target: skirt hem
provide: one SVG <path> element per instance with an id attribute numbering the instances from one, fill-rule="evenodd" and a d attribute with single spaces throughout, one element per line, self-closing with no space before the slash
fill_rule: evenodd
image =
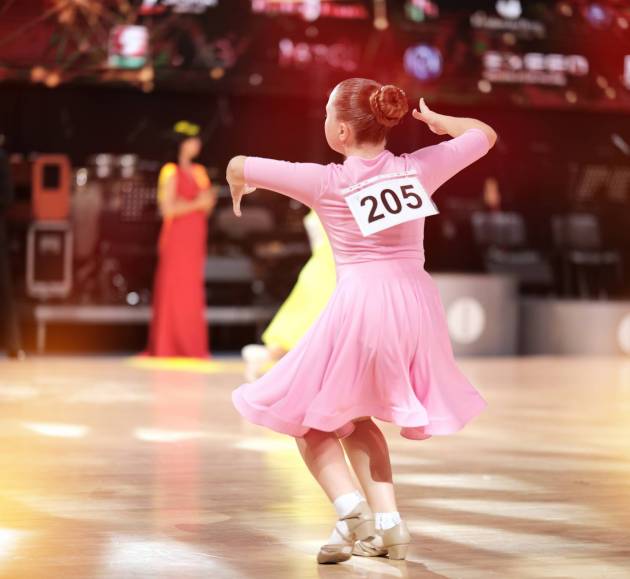
<path id="1" fill-rule="evenodd" d="M 402 411 L 375 405 L 363 405 L 354 407 L 351 411 L 337 415 L 317 415 L 313 413 L 307 413 L 301 424 L 289 422 L 274 414 L 269 409 L 262 407 L 257 407 L 248 402 L 241 393 L 240 388 L 232 392 L 232 400 L 235 407 L 242 416 L 253 423 L 290 436 L 301 438 L 311 429 L 327 432 L 335 432 L 338 438 L 342 439 L 352 434 L 355 428 L 352 421 L 362 417 L 369 416 L 385 422 L 392 423 L 401 428 L 400 435 L 405 438 L 412 440 L 423 440 L 429 438 L 433 435 L 449 435 L 461 430 L 469 421 L 482 412 L 486 405 L 484 400 L 479 398 L 479 405 L 469 411 L 466 417 L 455 418 L 436 418 L 429 420 L 425 412 Z"/>

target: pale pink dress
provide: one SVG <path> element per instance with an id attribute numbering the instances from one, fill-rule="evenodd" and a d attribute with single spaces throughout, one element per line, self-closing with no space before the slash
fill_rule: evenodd
<path id="1" fill-rule="evenodd" d="M 298 345 L 259 380 L 241 386 L 233 392 L 233 402 L 239 413 L 252 422 L 289 435 L 301 437 L 310 429 L 335 432 L 341 438 L 353 432 L 353 419 L 370 416 L 399 425 L 404 438 L 419 439 L 456 432 L 483 410 L 487 404 L 460 371 L 454 360 L 442 304 L 434 283 L 424 268 L 423 232 L 425 220 L 416 220 L 398 225 L 367 237 L 362 235 L 341 193 L 343 189 L 374 176 L 415 169 L 424 188 L 431 194 L 448 179 L 487 153 L 490 142 L 480 129 L 472 129 L 458 137 L 399 157 L 386 150 L 371 160 L 350 155 L 343 164 L 294 163 L 251 157 L 245 161 L 245 179 L 249 185 L 279 192 L 302 202 L 316 211 L 325 227 L 336 257 L 337 286 L 326 308 Z"/>

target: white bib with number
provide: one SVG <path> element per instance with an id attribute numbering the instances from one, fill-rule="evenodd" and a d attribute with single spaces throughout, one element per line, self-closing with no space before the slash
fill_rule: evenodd
<path id="1" fill-rule="evenodd" d="M 402 223 L 437 214 L 438 210 L 431 198 L 419 181 L 416 171 L 384 174 L 374 177 L 342 190 L 345 199 L 364 237 L 384 230 Z"/>

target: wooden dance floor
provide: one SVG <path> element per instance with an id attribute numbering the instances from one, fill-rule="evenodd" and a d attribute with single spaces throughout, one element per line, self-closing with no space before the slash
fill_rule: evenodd
<path id="1" fill-rule="evenodd" d="M 241 382 L 242 365 L 234 358 L 205 364 L 176 361 L 148 362 L 124 358 L 37 358 L 21 363 L 0 360 L 0 577 L 13 579 L 136 578 L 166 579 L 457 578 L 630 578 L 630 359 L 464 359 L 462 367 L 490 404 L 486 413 L 457 435 L 418 442 L 402 439 L 393 426 L 384 426 L 391 446 L 401 512 L 410 525 L 414 542 L 407 562 L 356 558 L 337 566 L 317 566 L 314 554 L 333 526 L 335 513 L 302 464 L 293 440 L 244 422 L 232 408 L 229 392 Z"/>

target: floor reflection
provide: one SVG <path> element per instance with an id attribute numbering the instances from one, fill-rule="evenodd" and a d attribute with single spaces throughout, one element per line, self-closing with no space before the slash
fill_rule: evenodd
<path id="1" fill-rule="evenodd" d="M 407 562 L 356 558 L 337 566 L 316 566 L 314 556 L 335 522 L 334 512 L 302 463 L 293 440 L 243 421 L 231 406 L 230 393 L 240 381 L 241 365 L 235 360 L 188 365 L 183 362 L 140 363 L 121 359 L 77 359 L 39 358 L 20 364 L 0 362 L 0 579 L 125 579 L 129 578 L 210 579 L 416 578 L 439 577 L 468 579 L 561 577 L 627 579 L 630 559 L 626 536 L 630 523 L 630 364 L 621 360 L 510 359 L 462 361 L 465 370 L 489 402 L 489 411 L 459 434 L 419 443 L 400 438 L 397 427 L 383 425 L 391 445 L 400 508 L 411 527 L 414 542 Z"/>

